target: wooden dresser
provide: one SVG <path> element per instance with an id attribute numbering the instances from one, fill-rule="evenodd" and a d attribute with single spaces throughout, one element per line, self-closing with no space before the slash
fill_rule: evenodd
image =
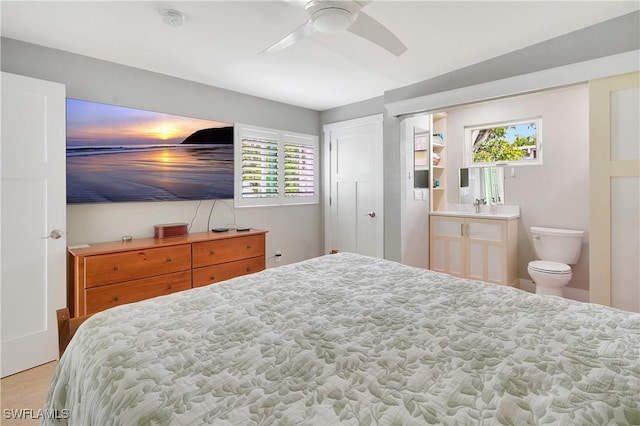
<path id="1" fill-rule="evenodd" d="M 265 243 L 266 231 L 256 230 L 241 232 L 231 231 L 221 233 L 205 232 L 191 234 L 187 236 L 158 239 L 151 238 L 137 239 L 127 242 L 109 242 L 93 244 L 88 247 L 69 248 L 69 274 L 68 303 L 71 317 L 88 315 L 111 307 L 210 284 L 265 269 Z"/>

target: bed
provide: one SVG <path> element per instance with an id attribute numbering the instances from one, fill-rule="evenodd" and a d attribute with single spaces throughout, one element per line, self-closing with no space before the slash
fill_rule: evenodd
<path id="1" fill-rule="evenodd" d="M 94 315 L 80 326 L 56 368 L 44 411 L 66 413 L 57 419 L 45 419 L 44 424 L 98 425 L 296 424 L 315 425 L 356 424 L 640 424 L 640 315 L 551 296 L 539 296 L 511 288 L 465 280 L 384 260 L 348 253 L 338 253 L 268 270 L 217 284 L 118 307 Z"/>

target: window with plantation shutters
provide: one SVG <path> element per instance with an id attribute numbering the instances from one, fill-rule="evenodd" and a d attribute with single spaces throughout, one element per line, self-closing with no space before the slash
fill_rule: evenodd
<path id="1" fill-rule="evenodd" d="M 318 136 L 297 134 L 239 124 L 235 124 L 236 133 L 235 146 L 236 155 L 235 168 L 235 206 L 264 206 L 318 203 Z"/>
<path id="2" fill-rule="evenodd" d="M 315 184 L 315 151 L 314 146 L 296 143 L 290 143 L 284 142 L 284 186 L 285 188 L 284 197 L 311 197 L 315 196 L 316 189 Z"/>
<path id="3" fill-rule="evenodd" d="M 252 138 L 242 138 L 242 160 L 241 164 L 242 172 L 242 183 L 241 198 L 269 198 L 278 197 L 278 142 L 269 140 Z"/>

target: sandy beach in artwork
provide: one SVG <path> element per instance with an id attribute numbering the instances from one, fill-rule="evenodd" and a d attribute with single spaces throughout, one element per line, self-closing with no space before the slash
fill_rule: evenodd
<path id="1" fill-rule="evenodd" d="M 139 201 L 141 199 L 161 201 L 173 201 L 189 199 L 233 199 L 233 144 L 208 144 L 206 145 L 146 145 L 122 147 L 69 147 L 67 151 L 67 191 L 69 204 L 87 203 Z"/>

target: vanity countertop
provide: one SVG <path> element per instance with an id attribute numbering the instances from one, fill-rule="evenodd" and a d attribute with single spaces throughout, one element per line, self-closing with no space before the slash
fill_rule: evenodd
<path id="1" fill-rule="evenodd" d="M 498 210 L 494 213 L 491 213 L 490 206 L 486 205 L 481 206 L 481 210 L 479 213 L 475 213 L 475 207 L 468 205 L 462 205 L 454 204 L 448 206 L 447 210 L 441 211 L 434 211 L 430 213 L 430 215 L 443 216 L 452 216 L 472 218 L 492 219 L 501 220 L 512 220 L 520 217 L 520 211 L 519 206 L 504 206 L 506 205 L 493 206 Z"/>
<path id="2" fill-rule="evenodd" d="M 519 213 L 500 213 L 480 212 L 480 213 L 461 211 L 435 211 L 430 213 L 430 215 L 437 216 L 452 216 L 474 218 L 492 219 L 501 220 L 507 220 L 516 219 L 520 217 Z"/>

